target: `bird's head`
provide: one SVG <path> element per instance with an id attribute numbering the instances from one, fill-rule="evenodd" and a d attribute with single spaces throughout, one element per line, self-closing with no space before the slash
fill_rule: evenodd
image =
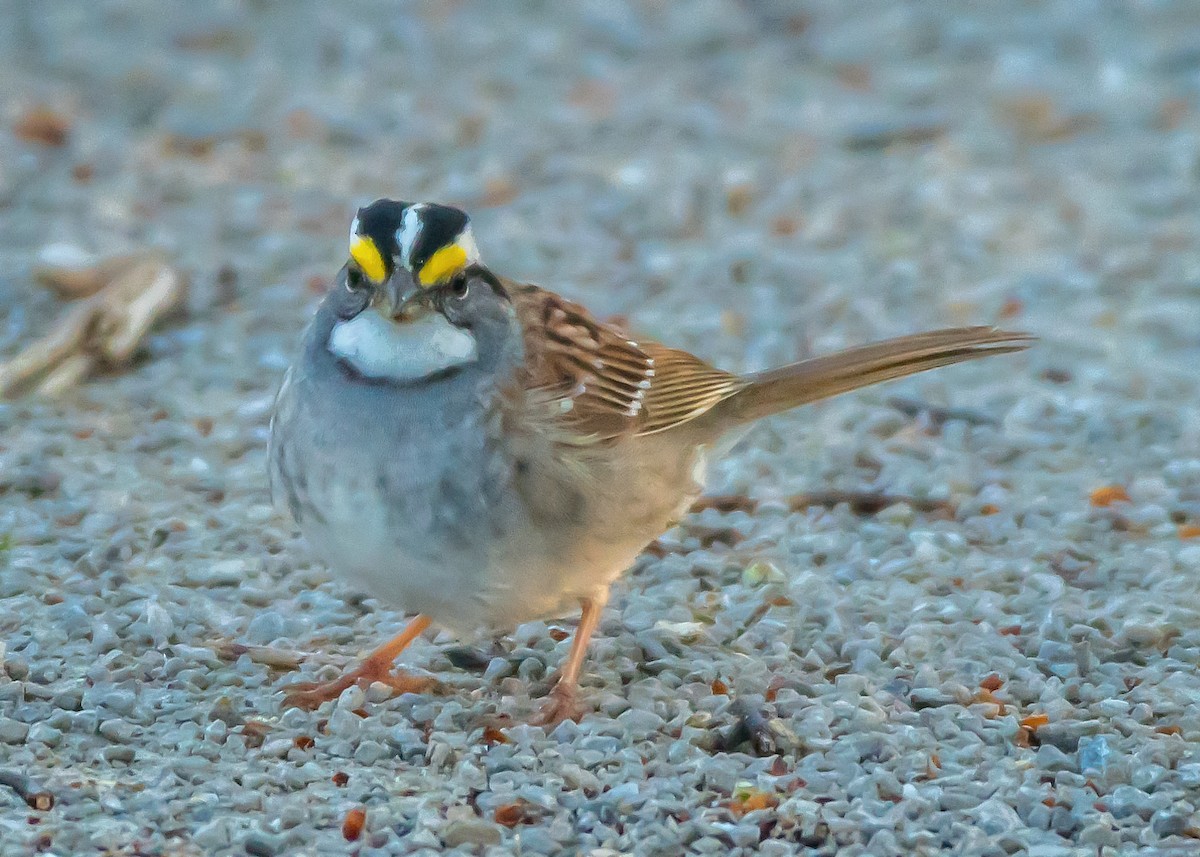
<path id="1" fill-rule="evenodd" d="M 380 199 L 360 209 L 350 229 L 350 257 L 341 280 L 348 292 L 338 289 L 328 300 L 338 319 L 330 331 L 327 347 L 337 359 L 364 377 L 410 383 L 442 375 L 510 347 L 514 314 L 509 297 L 500 280 L 481 263 L 467 214 L 448 205 Z"/>
<path id="2" fill-rule="evenodd" d="M 396 320 L 402 320 L 419 297 L 440 289 L 453 288 L 471 267 L 479 263 L 479 255 L 468 215 L 458 208 L 434 203 L 410 203 L 387 199 L 380 199 L 360 209 L 352 224 L 350 234 L 350 260 L 346 285 L 352 289 L 368 289 L 374 292 L 374 300 L 382 303 L 380 310 Z"/>

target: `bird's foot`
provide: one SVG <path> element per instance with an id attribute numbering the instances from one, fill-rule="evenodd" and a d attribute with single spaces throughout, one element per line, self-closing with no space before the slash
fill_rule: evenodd
<path id="1" fill-rule="evenodd" d="M 530 719 L 530 725 L 553 727 L 567 719 L 577 722 L 590 712 L 591 708 L 580 700 L 577 685 L 558 682 L 543 701 L 539 709 Z"/>
<path id="2" fill-rule="evenodd" d="M 389 664 L 374 663 L 368 658 L 357 667 L 332 680 L 323 682 L 298 682 L 285 687 L 284 708 L 290 707 L 313 710 L 325 702 L 337 699 L 343 691 L 352 686 L 357 686 L 365 690 L 375 683 L 381 683 L 392 689 L 397 696 L 406 693 L 438 692 L 444 687 L 436 678 L 410 675 L 392 671 Z"/>

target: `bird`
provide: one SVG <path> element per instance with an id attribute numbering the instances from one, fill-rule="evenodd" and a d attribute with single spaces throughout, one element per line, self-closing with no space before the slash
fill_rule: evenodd
<path id="1" fill-rule="evenodd" d="M 284 705 L 312 709 L 352 687 L 381 682 L 397 693 L 431 691 L 434 679 L 393 671 L 395 658 L 431 625 L 462 635 L 581 612 L 569 654 L 530 722 L 547 726 L 588 713 L 577 687 L 586 651 L 613 586 L 647 546 L 678 522 L 702 493 L 708 468 L 764 417 L 865 386 L 955 363 L 1022 350 L 1033 337 L 987 326 L 957 327 L 903 336 L 746 375 L 722 371 L 687 351 L 633 336 L 556 292 L 499 275 L 483 262 L 467 212 L 450 205 L 381 199 L 359 209 L 351 225 L 348 258 L 320 303 L 275 399 L 268 454 L 272 494 L 288 510 L 315 556 L 349 584 L 415 616 L 402 631 L 334 680 L 286 686 Z"/>

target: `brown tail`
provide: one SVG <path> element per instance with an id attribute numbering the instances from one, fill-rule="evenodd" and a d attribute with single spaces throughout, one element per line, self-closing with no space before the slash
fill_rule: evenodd
<path id="1" fill-rule="evenodd" d="M 1027 334 L 1003 331 L 990 327 L 981 326 L 946 329 L 905 336 L 806 360 L 750 376 L 748 385 L 721 404 L 736 422 L 747 422 L 858 388 L 959 362 L 1023 350 L 1034 337 Z"/>

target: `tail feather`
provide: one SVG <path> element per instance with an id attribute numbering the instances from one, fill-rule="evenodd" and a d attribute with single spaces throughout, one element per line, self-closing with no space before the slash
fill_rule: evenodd
<path id="1" fill-rule="evenodd" d="M 858 388 L 951 364 L 1026 349 L 1033 337 L 1024 333 L 1004 331 L 985 326 L 945 329 L 900 337 L 807 360 L 748 376 L 748 384 L 720 405 L 735 422 L 747 422 Z"/>

